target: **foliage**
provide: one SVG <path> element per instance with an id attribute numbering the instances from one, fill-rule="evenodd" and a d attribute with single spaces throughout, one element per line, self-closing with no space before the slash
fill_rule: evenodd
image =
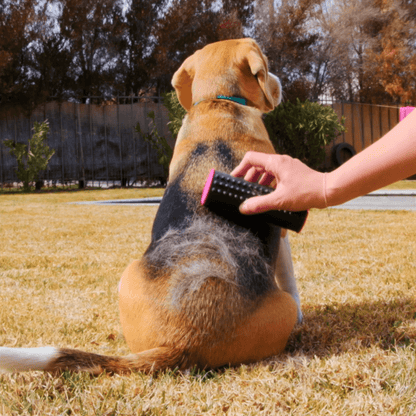
<path id="1" fill-rule="evenodd" d="M 400 0 L 344 0 L 333 2 L 326 0 L 302 0 L 277 2 L 273 0 L 223 0 L 219 2 L 202 2 L 198 0 L 52 0 L 8 0 L 0 3 L 0 103 L 18 103 L 24 105 L 28 111 L 52 97 L 63 99 L 73 98 L 80 101 L 86 96 L 133 96 L 169 91 L 172 75 L 185 58 L 208 43 L 230 38 L 253 37 L 260 43 L 269 59 L 270 70 L 281 78 L 286 99 L 295 102 L 296 98 L 316 100 L 326 93 L 339 100 L 378 103 L 396 103 L 415 100 L 415 69 L 416 65 L 414 19 L 416 15 L 416 2 Z"/>
<path id="2" fill-rule="evenodd" d="M 382 9 L 380 13 L 382 15 L 384 24 L 381 27 L 378 46 L 368 53 L 367 73 L 371 73 L 373 78 L 377 79 L 379 85 L 385 93 L 389 94 L 394 101 L 402 104 L 416 103 L 416 53 L 415 49 L 416 35 L 414 28 L 414 19 L 416 15 L 416 6 L 413 2 L 397 7 L 397 2 L 390 0 L 384 0 Z"/>
<path id="3" fill-rule="evenodd" d="M 66 45 L 66 50 L 72 55 L 72 61 L 69 68 L 73 82 L 73 88 L 78 96 L 98 96 L 106 93 L 105 85 L 110 77 L 116 76 L 111 69 L 111 62 L 118 54 L 116 49 L 119 44 L 122 33 L 121 20 L 121 4 L 114 0 L 60 0 L 62 12 L 58 20 L 60 31 L 55 37 L 63 37 Z"/>
<path id="4" fill-rule="evenodd" d="M 269 70 L 280 77 L 284 89 L 285 99 L 294 102 L 298 97 L 302 100 L 309 98 L 317 99 L 320 91 L 316 91 L 315 97 L 309 97 L 315 87 L 310 79 L 316 79 L 315 68 L 315 58 L 317 52 L 319 36 L 316 32 L 309 29 L 314 12 L 323 0 L 301 0 L 289 2 L 284 1 L 280 7 L 276 9 L 273 0 L 259 0 L 257 4 L 256 14 L 260 17 L 256 29 L 256 36 L 269 60 Z"/>
<path id="5" fill-rule="evenodd" d="M 155 70 L 158 80 L 158 86 L 166 91 L 170 89 L 171 76 L 186 58 L 207 44 L 226 39 L 241 38 L 245 36 L 244 30 L 249 28 L 253 14 L 253 0 L 223 0 L 220 7 L 215 7 L 213 2 L 205 2 L 198 0 L 174 0 L 166 13 L 160 20 L 155 28 L 155 36 L 157 40 L 155 48 L 156 65 Z"/>
<path id="6" fill-rule="evenodd" d="M 164 95 L 164 99 L 163 101 L 164 105 L 168 110 L 169 114 L 168 114 L 170 122 L 169 121 L 168 127 L 174 138 L 176 139 L 180 128 L 182 124 L 182 121 L 186 114 L 186 110 L 183 108 L 179 102 L 177 95 L 175 91 L 172 91 Z"/>
<path id="7" fill-rule="evenodd" d="M 157 68 L 154 51 L 157 40 L 153 34 L 153 29 L 157 24 L 165 4 L 165 0 L 132 0 L 123 3 L 128 6 L 125 15 L 120 17 L 122 32 L 118 45 L 119 61 L 115 71 L 116 77 L 120 80 L 116 86 L 118 92 L 122 95 L 138 95 L 142 92 L 148 90 L 153 85 L 155 72 Z"/>
<path id="8" fill-rule="evenodd" d="M 135 127 L 135 130 L 148 142 L 150 143 L 153 149 L 155 149 L 158 155 L 158 163 L 163 166 L 164 172 L 166 177 L 168 176 L 169 166 L 173 152 L 171 148 L 167 142 L 166 138 L 160 135 L 157 129 L 155 121 L 155 113 L 152 111 L 147 114 L 150 119 L 150 133 L 143 133 L 139 122 Z M 163 103 L 168 110 L 169 121 L 168 126 L 169 130 L 174 138 L 176 139 L 177 135 L 182 124 L 182 121 L 186 113 L 186 111 L 180 104 L 175 91 L 172 91 L 164 95 Z"/>
<path id="9" fill-rule="evenodd" d="M 10 150 L 10 154 L 16 158 L 18 167 L 17 168 L 17 176 L 23 183 L 25 191 L 29 191 L 31 182 L 39 180 L 40 173 L 45 170 L 51 158 L 55 152 L 52 148 L 51 150 L 48 145 L 44 143 L 47 137 L 49 130 L 49 126 L 47 120 L 42 123 L 34 122 L 34 133 L 32 137 L 29 141 L 28 145 L 21 143 L 16 143 L 12 140 L 5 140 L 4 143 Z"/>
<path id="10" fill-rule="evenodd" d="M 30 56 L 28 49 L 29 44 L 35 44 L 39 37 L 39 31 L 37 25 L 41 27 L 45 25 L 45 18 L 42 16 L 43 6 L 35 7 L 36 0 L 11 0 L 0 2 L 0 95 L 1 103 L 5 102 L 14 101 L 30 106 L 37 98 L 34 92 L 34 86 L 31 82 L 28 69 Z"/>
<path id="11" fill-rule="evenodd" d="M 325 146 L 330 143 L 345 130 L 344 123 L 344 116 L 339 123 L 337 114 L 329 107 L 307 101 L 302 102 L 298 99 L 295 105 L 289 101 L 281 104 L 265 116 L 265 123 L 272 141 L 277 151 L 298 158 L 312 167 L 319 168 L 324 161 L 325 155 Z M 186 112 L 180 104 L 174 90 L 164 96 L 164 104 L 169 112 L 169 128 L 172 134 L 176 138 Z"/>
<path id="12" fill-rule="evenodd" d="M 141 128 L 140 123 L 135 126 L 135 130 L 148 142 L 157 153 L 158 157 L 158 163 L 163 167 L 165 176 L 167 178 L 169 170 L 169 165 L 172 158 L 173 151 L 167 142 L 166 138 L 160 135 L 157 129 L 155 121 L 155 114 L 153 110 L 147 114 L 150 119 L 149 128 L 150 126 L 150 133 L 144 133 Z"/>
<path id="13" fill-rule="evenodd" d="M 265 123 L 272 141 L 278 153 L 286 154 L 299 159 L 311 167 L 316 169 L 320 168 L 325 159 L 325 146 L 332 142 L 339 134 L 345 130 L 343 117 L 339 123 L 337 114 L 329 107 L 307 101 L 302 102 L 298 99 L 296 104 L 289 102 L 282 103 L 271 112 L 266 115 L 265 119 Z"/>

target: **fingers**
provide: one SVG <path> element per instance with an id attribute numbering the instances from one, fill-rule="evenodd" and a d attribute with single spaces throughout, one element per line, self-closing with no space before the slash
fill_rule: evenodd
<path id="1" fill-rule="evenodd" d="M 265 167 L 270 156 L 269 154 L 265 154 L 251 151 L 246 153 L 246 154 L 240 163 L 231 173 L 232 176 L 239 177 L 244 177 L 250 169 L 254 167 L 264 171 L 264 167 Z"/>
<path id="2" fill-rule="evenodd" d="M 257 214 L 272 210 L 274 209 L 278 209 L 275 201 L 275 197 L 272 193 L 267 195 L 250 198 L 245 201 L 239 208 L 241 213 L 246 215 Z"/>
<path id="3" fill-rule="evenodd" d="M 248 152 L 244 157 L 240 164 L 233 170 L 232 175 L 238 177 L 244 177 L 246 180 L 275 188 L 273 192 L 267 195 L 251 198 L 244 202 L 240 207 L 240 212 L 244 214 L 251 214 L 262 213 L 271 210 L 276 210 L 300 211 L 312 208 L 323 208 L 328 205 L 325 196 L 325 178 L 324 174 L 313 170 L 299 160 L 286 155 L 266 154 L 255 152 Z"/>
<path id="4" fill-rule="evenodd" d="M 262 176 L 259 181 L 258 181 L 260 185 L 268 186 L 272 185 L 272 181 L 273 182 L 275 178 L 274 175 L 271 174 L 267 172 L 264 172 Z"/>
<path id="5" fill-rule="evenodd" d="M 251 167 L 245 175 L 244 178 L 246 181 L 253 182 L 257 182 L 262 174 L 262 171 L 258 170 L 255 166 Z"/>

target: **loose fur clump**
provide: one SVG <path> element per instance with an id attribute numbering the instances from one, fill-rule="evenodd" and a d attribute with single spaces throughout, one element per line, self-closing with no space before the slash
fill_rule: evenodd
<path id="1" fill-rule="evenodd" d="M 169 304 L 171 311 L 185 316 L 194 326 L 215 328 L 216 335 L 225 330 L 224 325 L 229 329 L 230 322 L 237 322 L 250 314 L 264 295 L 277 288 L 271 266 L 267 261 L 258 237 L 250 231 L 241 227 L 233 226 L 221 219 L 212 215 L 201 217 L 193 217 L 188 226 L 181 229 L 170 228 L 145 255 L 146 266 L 155 276 L 170 275 L 169 288 L 170 295 Z M 212 311 L 216 306 L 218 313 L 196 314 L 195 310 L 204 311 Z"/>

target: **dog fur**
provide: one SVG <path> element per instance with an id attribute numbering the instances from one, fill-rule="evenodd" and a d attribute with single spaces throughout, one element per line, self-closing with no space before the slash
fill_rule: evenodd
<path id="1" fill-rule="evenodd" d="M 28 349 L 0 348 L 0 369 L 12 371 L 36 370 L 55 371 L 64 370 L 119 373 L 134 371 L 147 372 L 175 368 L 182 370 L 192 367 L 209 368 L 257 361 L 282 352 L 297 319 L 301 319 L 299 299 L 293 274 L 288 237 L 282 237 L 280 228 L 259 222 L 255 215 L 238 223 L 232 222 L 209 211 L 199 203 L 206 178 L 211 168 L 230 173 L 248 150 L 270 153 L 274 151 L 261 117 L 262 113 L 270 111 L 281 101 L 281 87 L 278 79 L 268 72 L 266 59 L 255 41 L 248 39 L 224 41 L 208 45 L 187 59 L 173 76 L 172 82 L 180 102 L 187 112 L 177 139 L 169 172 L 169 182 L 154 221 L 151 243 L 140 261 L 134 261 L 123 274 L 120 284 L 120 317 L 125 339 L 133 354 L 126 357 L 108 357 L 76 350 L 53 348 Z M 218 95 L 242 97 L 248 101 L 246 106 L 228 100 L 218 99 Z"/>

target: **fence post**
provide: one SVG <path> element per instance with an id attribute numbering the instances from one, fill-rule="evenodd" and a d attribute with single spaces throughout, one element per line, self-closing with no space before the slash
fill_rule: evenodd
<path id="1" fill-rule="evenodd" d="M 60 128 L 61 148 L 61 169 L 62 181 L 62 185 L 64 185 L 65 181 L 65 176 L 64 157 L 64 139 L 63 134 L 62 115 L 62 103 L 59 103 L 59 108 Z"/>
<path id="2" fill-rule="evenodd" d="M 134 181 L 138 180 L 137 179 L 137 155 L 136 142 L 135 129 L 133 123 L 134 116 L 133 111 L 133 98 L 131 98 L 131 109 L 130 116 L 131 128 L 133 144 L 133 148 L 134 156 L 133 158 L 134 162 Z"/>
<path id="3" fill-rule="evenodd" d="M 119 102 L 119 98 L 117 95 L 117 128 L 119 139 L 119 143 L 120 149 L 119 147 L 120 165 L 120 181 L 121 187 L 124 187 L 126 183 L 125 184 L 125 179 L 123 176 L 123 166 L 122 147 L 122 140 L 120 128 L 120 113 Z"/>
<path id="4" fill-rule="evenodd" d="M 92 115 L 92 111 L 91 102 L 88 108 L 89 121 L 90 139 L 91 156 L 92 160 L 92 178 L 91 178 L 93 185 L 95 181 L 95 159 L 94 155 L 93 136 L 93 132 Z"/>
<path id="5" fill-rule="evenodd" d="M 78 128 L 79 128 L 78 132 L 80 147 L 81 167 L 81 178 L 79 178 L 79 188 L 81 189 L 85 188 L 85 169 L 84 160 L 83 149 L 82 132 L 80 115 L 80 111 L 79 108 L 80 104 L 78 103 L 73 103 L 75 104 L 77 108 L 78 122 Z"/>
<path id="6" fill-rule="evenodd" d="M 0 184 L 1 182 L 1 187 L 3 187 L 4 179 L 4 174 L 3 157 L 3 149 L 2 140 L 0 140 L 0 156 L 1 174 L 1 179 Z"/>
<path id="7" fill-rule="evenodd" d="M 109 176 L 108 157 L 108 146 L 107 129 L 106 116 L 106 112 L 105 110 L 106 106 L 101 106 L 103 107 L 104 129 L 105 141 L 106 159 L 106 179 L 107 187 L 108 189 Z"/>

